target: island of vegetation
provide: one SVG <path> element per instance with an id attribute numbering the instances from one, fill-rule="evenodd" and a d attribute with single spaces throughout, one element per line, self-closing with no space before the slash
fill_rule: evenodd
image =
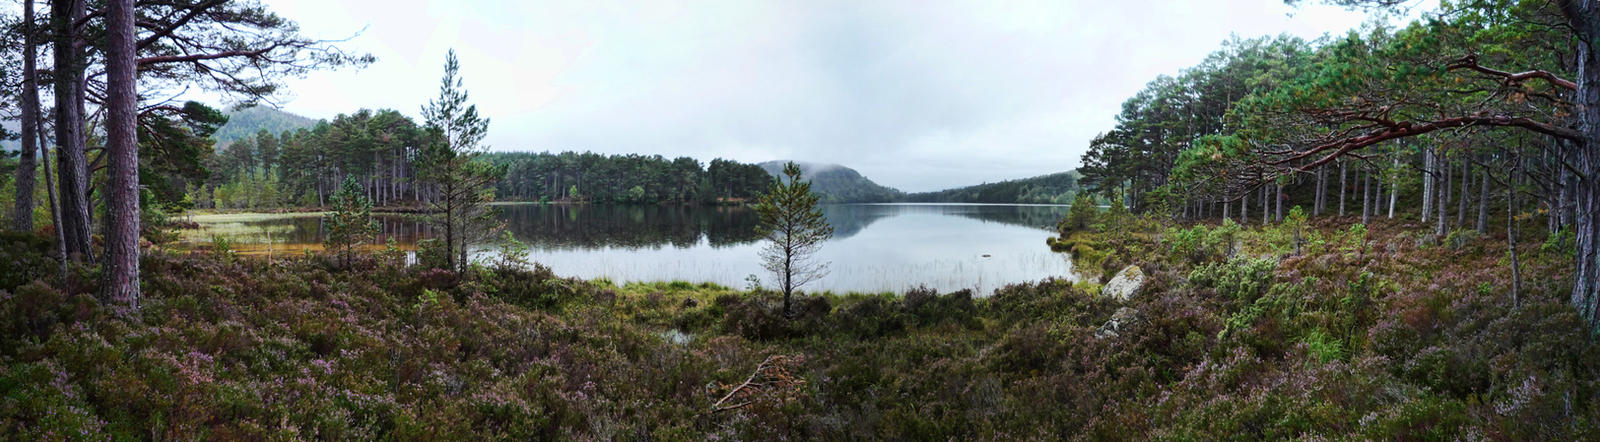
<path id="1" fill-rule="evenodd" d="M 452 51 L 436 99 L 422 106 L 421 124 L 392 111 L 359 112 L 285 136 L 256 133 L 215 154 L 212 136 L 228 115 L 197 103 L 142 103 L 196 81 L 249 100 L 270 95 L 283 75 L 374 61 L 309 36 L 253 1 L 54 2 L 41 14 L 28 0 L 8 32 L 24 64 L 17 74 L 22 150 L 4 163 L 11 229 L 0 233 L 0 435 L 25 440 L 154 439 L 662 439 L 967 439 L 990 440 L 1125 439 L 1593 440 L 1600 434 L 1600 141 L 1600 0 L 1451 1 L 1412 24 L 1308 41 L 1287 37 L 1235 39 L 1196 67 L 1152 81 L 1089 148 L 1069 212 L 1043 247 L 1071 255 L 1079 276 L 1009 285 L 992 291 L 807 294 L 785 256 L 830 236 L 804 166 L 790 165 L 776 181 L 758 165 L 596 154 L 489 154 L 481 143 L 490 122 L 471 105 Z M 489 215 L 499 195 L 544 201 L 674 202 L 752 199 L 774 246 L 793 236 L 794 246 L 763 256 L 786 278 L 781 291 L 677 282 L 627 283 L 561 277 L 540 264 Z M 172 212 L 208 204 L 253 209 L 303 205 L 330 209 L 326 251 L 291 257 L 239 257 L 224 240 L 200 251 L 165 247 L 177 223 Z M 371 211 L 403 202 L 443 234 L 416 252 L 355 247 L 373 241 Z M 1058 177 L 997 185 L 1035 196 L 1065 188 Z M 1390 9 L 1393 0 L 1336 0 L 1340 4 Z M 490 259 L 467 253 L 482 243 L 502 249 Z M 41 48 L 54 54 L 49 70 L 35 66 Z M 40 88 L 51 91 L 55 106 L 40 104 Z M 773 228 L 787 217 L 792 236 Z"/>

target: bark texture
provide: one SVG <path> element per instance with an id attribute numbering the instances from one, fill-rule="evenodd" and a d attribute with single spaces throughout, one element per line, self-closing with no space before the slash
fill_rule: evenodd
<path id="1" fill-rule="evenodd" d="M 105 251 L 104 288 L 106 300 L 116 305 L 137 309 L 140 287 L 139 280 L 140 198 L 138 168 L 137 121 L 138 108 L 134 13 L 134 0 L 109 0 L 106 7 L 106 70 L 107 74 L 106 129 L 109 160 L 107 197 L 108 207 Z"/>
<path id="2" fill-rule="evenodd" d="M 61 209 L 61 223 L 58 227 L 62 232 L 65 251 L 72 259 L 87 260 L 91 258 L 91 243 L 84 114 L 83 50 L 78 45 L 78 24 L 85 14 L 84 0 L 56 0 L 51 3 L 52 15 L 54 66 L 54 92 L 56 108 L 55 140 L 57 145 L 57 176 Z"/>
<path id="3" fill-rule="evenodd" d="M 1592 332 L 1600 331 L 1600 312 L 1596 309 L 1600 301 L 1600 0 L 1564 0 L 1559 3 L 1578 37 L 1578 77 L 1575 100 L 1579 132 L 1584 135 L 1577 153 L 1575 162 L 1582 176 L 1576 189 L 1576 271 L 1571 301 L 1578 310 Z"/>
<path id="4" fill-rule="evenodd" d="M 16 180 L 16 193 L 13 211 L 13 228 L 20 231 L 29 232 L 34 231 L 33 210 L 35 205 L 34 196 L 37 184 L 36 165 L 38 148 L 37 123 L 39 108 L 39 99 L 37 91 L 36 44 L 36 31 L 33 27 L 34 19 L 33 0 L 23 0 L 24 35 L 23 76 L 20 104 L 21 109 L 20 116 L 21 148 Z"/>

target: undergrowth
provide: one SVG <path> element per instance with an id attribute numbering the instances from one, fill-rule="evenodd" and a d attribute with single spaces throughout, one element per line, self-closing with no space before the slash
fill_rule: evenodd
<path id="1" fill-rule="evenodd" d="M 1571 264 L 1562 235 L 1523 248 L 1524 294 L 1513 305 L 1502 239 L 1459 234 L 1435 245 L 1413 239 L 1412 229 L 1395 223 L 1353 227 L 1301 222 L 1270 226 L 1166 227 L 1148 220 L 1116 224 L 1080 216 L 1053 246 L 1074 255 L 1079 267 L 1100 280 L 1133 263 L 1146 269 L 1148 290 L 1126 303 L 1095 295 L 1097 284 L 1058 279 L 1007 286 L 992 293 L 913 291 L 902 294 L 804 296 L 793 319 L 782 318 L 775 294 L 684 282 L 623 284 L 562 278 L 531 262 L 488 264 L 465 274 L 414 267 L 382 254 L 340 267 L 321 257 L 268 260 L 207 253 L 152 252 L 145 257 L 142 310 L 123 318 L 98 304 L 92 269 L 69 265 L 70 284 L 62 284 L 49 240 L 27 235 L 0 236 L 0 434 L 19 439 L 937 439 L 1178 438 L 1497 439 L 1576 440 L 1598 438 L 1600 362 L 1564 296 Z M 1121 309 L 1128 320 L 1113 337 L 1095 332 Z M 739 389 L 749 379 L 762 388 Z"/>

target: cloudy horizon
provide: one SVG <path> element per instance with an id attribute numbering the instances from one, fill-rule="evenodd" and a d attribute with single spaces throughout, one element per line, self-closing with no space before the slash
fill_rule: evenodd
<path id="1" fill-rule="evenodd" d="M 436 92 L 445 52 L 453 47 L 461 58 L 463 79 L 481 113 L 492 119 L 487 143 L 495 150 L 633 153 L 758 162 L 783 159 L 845 165 L 886 186 L 913 193 L 1055 173 L 1075 169 L 1092 136 L 1110 129 L 1122 102 L 1158 75 L 1173 75 L 1205 58 L 1233 34 L 1245 38 L 1284 33 L 1310 39 L 1359 27 L 1366 15 L 1325 6 L 1287 7 L 1279 0 L 1240 0 L 1221 3 L 1176 1 L 1158 5 L 1022 3 L 956 2 L 696 2 L 691 6 L 653 2 L 346 1 L 264 0 L 270 9 L 300 24 L 305 34 L 317 38 L 352 38 L 342 46 L 379 57 L 366 69 L 315 73 L 288 82 L 288 93 L 277 100 L 283 110 L 318 119 L 362 109 L 391 108 L 413 116 Z"/>

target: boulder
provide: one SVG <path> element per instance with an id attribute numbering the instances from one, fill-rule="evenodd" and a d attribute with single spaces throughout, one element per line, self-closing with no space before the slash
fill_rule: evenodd
<path id="1" fill-rule="evenodd" d="M 1131 324 L 1137 320 L 1137 310 L 1126 307 L 1122 307 L 1117 310 L 1106 323 L 1097 329 L 1095 336 L 1102 339 L 1119 336 L 1119 331 Z"/>
<path id="2" fill-rule="evenodd" d="M 1117 275 L 1103 287 L 1102 294 L 1111 296 L 1120 301 L 1127 301 L 1137 294 L 1143 287 L 1146 277 L 1141 268 L 1135 265 L 1129 266 L 1120 271 Z"/>

